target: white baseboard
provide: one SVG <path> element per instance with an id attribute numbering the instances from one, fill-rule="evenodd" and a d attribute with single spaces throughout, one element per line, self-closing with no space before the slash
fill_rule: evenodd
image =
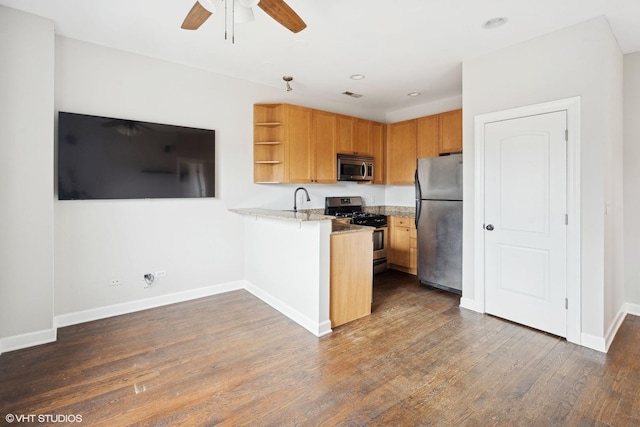
<path id="1" fill-rule="evenodd" d="M 477 304 L 476 300 L 475 300 L 462 297 L 460 299 L 460 307 L 463 308 L 480 313 L 484 313 L 484 309 Z"/>
<path id="2" fill-rule="evenodd" d="M 187 301 L 245 288 L 245 281 L 237 281 L 224 284 L 210 286 L 202 288 L 133 301 L 72 313 L 55 316 L 54 323 L 55 327 L 63 327 L 125 314 L 158 307 L 175 303 Z"/>
<path id="3" fill-rule="evenodd" d="M 331 332 L 331 326 L 330 321 L 322 322 L 322 323 L 314 321 L 280 300 L 265 292 L 261 289 L 246 281 L 246 290 L 287 317 L 306 329 L 313 334 L 318 337 L 325 335 Z"/>
<path id="4" fill-rule="evenodd" d="M 55 342 L 57 338 L 57 330 L 54 328 L 19 335 L 11 336 L 0 339 L 0 355 L 4 352 L 18 350 L 38 345 Z"/>
<path id="5" fill-rule="evenodd" d="M 628 304 L 624 303 L 618 312 L 614 321 L 610 326 L 608 330 L 605 335 L 605 340 L 606 352 L 609 348 L 614 339 L 628 312 Z"/>
<path id="6" fill-rule="evenodd" d="M 600 337 L 584 333 L 581 334 L 581 340 L 580 345 L 605 353 L 607 353 L 615 337 L 627 314 L 632 314 L 629 309 L 631 308 L 629 303 L 624 303 L 616 315 L 614 320 L 603 337 Z"/>
<path id="7" fill-rule="evenodd" d="M 581 341 L 579 345 L 598 351 L 605 353 L 607 352 L 606 343 L 605 338 L 592 335 L 584 333 L 581 333 Z"/>
<path id="8" fill-rule="evenodd" d="M 626 303 L 626 313 L 629 314 L 636 316 L 640 316 L 640 305 L 636 304 L 628 303 Z"/>

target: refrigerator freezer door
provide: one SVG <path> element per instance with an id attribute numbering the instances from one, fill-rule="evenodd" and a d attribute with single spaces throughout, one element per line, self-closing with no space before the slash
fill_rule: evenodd
<path id="1" fill-rule="evenodd" d="M 462 200 L 462 154 L 454 154 L 454 155 L 430 158 L 422 158 L 417 160 L 416 185 L 416 197 L 421 199 L 452 200 Z"/>
<path id="2" fill-rule="evenodd" d="M 417 230 L 417 238 L 418 276 L 421 283 L 461 294 L 462 286 L 462 201 L 436 201 L 422 200 Z"/>

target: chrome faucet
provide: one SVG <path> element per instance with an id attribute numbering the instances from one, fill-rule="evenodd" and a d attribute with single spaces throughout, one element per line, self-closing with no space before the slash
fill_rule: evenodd
<path id="1" fill-rule="evenodd" d="M 295 190 L 294 195 L 294 205 L 293 209 L 295 213 L 297 210 L 297 193 L 299 190 L 303 190 L 305 192 L 307 201 L 310 201 L 310 199 L 309 195 L 307 191 L 304 187 L 299 187 Z"/>

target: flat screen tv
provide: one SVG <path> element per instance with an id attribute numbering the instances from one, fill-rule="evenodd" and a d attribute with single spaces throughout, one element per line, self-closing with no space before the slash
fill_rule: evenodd
<path id="1" fill-rule="evenodd" d="M 192 198 L 215 197 L 215 131 L 115 118 L 102 117 L 65 112 L 58 112 L 58 200 L 114 199 Z"/>

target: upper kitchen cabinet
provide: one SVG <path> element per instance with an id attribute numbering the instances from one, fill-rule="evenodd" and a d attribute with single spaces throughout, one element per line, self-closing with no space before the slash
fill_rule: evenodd
<path id="1" fill-rule="evenodd" d="M 290 105 L 286 105 L 285 112 L 285 146 L 288 152 L 285 164 L 285 181 L 297 183 L 308 182 L 312 182 L 315 160 L 312 136 L 312 110 L 308 108 Z"/>
<path id="2" fill-rule="evenodd" d="M 353 154 L 354 150 L 353 149 L 354 127 L 355 119 L 354 117 L 338 114 L 336 114 L 336 149 L 337 153 L 349 154 Z"/>
<path id="3" fill-rule="evenodd" d="M 326 183 L 333 183 L 337 182 L 336 146 L 336 114 L 318 110 L 312 110 L 312 129 L 313 155 L 314 161 L 312 164 L 311 182 Z"/>
<path id="4" fill-rule="evenodd" d="M 302 182 L 309 182 L 313 151 L 311 133 L 311 109 L 287 104 L 255 104 L 254 109 L 254 183 Z"/>
<path id="5" fill-rule="evenodd" d="M 367 120 L 344 115 L 336 114 L 337 152 L 343 154 L 366 155 L 372 155 L 372 144 L 371 137 L 372 127 L 375 122 Z"/>
<path id="6" fill-rule="evenodd" d="M 254 110 L 254 182 L 285 182 L 285 144 L 284 104 L 255 104 Z"/>
<path id="7" fill-rule="evenodd" d="M 372 133 L 372 128 L 373 122 L 371 121 L 357 118 L 355 120 L 354 129 L 353 150 L 354 154 L 361 155 L 372 155 L 372 145 L 371 141 Z"/>
<path id="8" fill-rule="evenodd" d="M 388 142 L 387 147 L 387 169 L 386 171 L 388 184 L 413 184 L 416 165 L 417 153 L 417 119 L 405 121 L 391 124 L 387 126 L 388 133 L 387 138 Z"/>
<path id="9" fill-rule="evenodd" d="M 417 142 L 416 140 L 417 158 L 436 157 L 439 155 L 439 148 L 440 122 L 439 115 L 432 115 L 434 116 L 429 116 L 418 118 L 416 123 L 417 129 Z"/>
<path id="10" fill-rule="evenodd" d="M 385 184 L 385 171 L 385 127 L 382 123 L 372 122 L 370 129 L 370 136 L 371 150 L 374 160 L 374 178 L 372 182 L 374 184 Z"/>
<path id="11" fill-rule="evenodd" d="M 462 152 L 462 109 L 447 112 L 391 124 L 387 125 L 388 129 L 387 138 L 387 184 L 409 185 L 413 184 L 417 158 L 432 157 L 452 153 Z"/>
<path id="12" fill-rule="evenodd" d="M 385 184 L 385 124 L 339 114 L 288 104 L 254 104 L 254 183 L 337 183 L 337 153 L 365 155 L 374 157 L 374 184 Z"/>
<path id="13" fill-rule="evenodd" d="M 462 110 L 460 109 L 439 114 L 439 125 L 440 129 L 439 144 L 439 154 L 462 152 Z"/>

